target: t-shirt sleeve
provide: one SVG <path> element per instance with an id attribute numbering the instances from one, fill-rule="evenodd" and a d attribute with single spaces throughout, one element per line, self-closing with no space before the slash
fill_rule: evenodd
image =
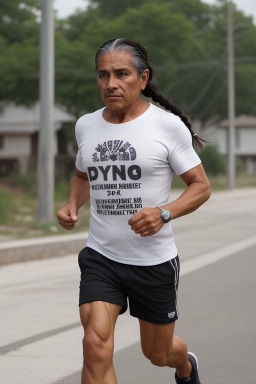
<path id="1" fill-rule="evenodd" d="M 77 122 L 75 128 L 75 132 L 76 140 L 78 148 L 78 151 L 76 157 L 75 165 L 78 170 L 82 172 L 86 172 L 85 171 L 83 167 L 82 159 L 81 154 L 81 142 L 82 138 L 81 131 L 82 130 L 81 123 L 81 117 Z"/>
<path id="2" fill-rule="evenodd" d="M 86 172 L 83 169 L 82 161 L 81 157 L 80 150 L 78 150 L 76 157 L 75 165 L 78 170 L 82 172 Z"/>
<path id="3" fill-rule="evenodd" d="M 172 168 L 177 175 L 180 175 L 184 173 L 193 168 L 201 163 L 201 161 L 199 157 L 195 151 L 192 145 L 192 138 L 190 132 L 183 122 L 179 121 L 172 133 L 172 137 L 171 141 L 173 145 L 170 151 L 169 161 Z"/>

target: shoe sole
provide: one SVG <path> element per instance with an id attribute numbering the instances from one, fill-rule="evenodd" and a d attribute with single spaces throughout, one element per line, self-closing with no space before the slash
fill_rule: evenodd
<path id="1" fill-rule="evenodd" d="M 194 356 L 196 355 L 191 352 L 188 352 L 188 355 L 192 356 L 195 360 L 196 362 L 197 368 L 198 370 L 199 366 L 197 358 L 198 357 Z"/>
<path id="2" fill-rule="evenodd" d="M 192 358 L 193 356 L 194 361 L 195 360 L 197 368 L 197 372 L 198 372 L 198 368 L 199 366 L 197 358 L 192 352 L 188 352 L 188 356 L 189 354 Z M 200 382 L 199 376 L 198 375 L 199 384 Z"/>

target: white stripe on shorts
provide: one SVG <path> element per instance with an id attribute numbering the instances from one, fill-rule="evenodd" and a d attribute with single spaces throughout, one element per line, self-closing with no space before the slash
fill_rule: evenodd
<path id="1" fill-rule="evenodd" d="M 175 304 L 177 316 L 179 316 L 178 308 L 177 304 L 178 296 L 178 289 L 179 273 L 179 267 L 177 261 L 177 257 L 174 257 L 176 258 L 170 260 L 170 263 L 174 271 L 175 275 L 175 284 L 176 300 Z"/>

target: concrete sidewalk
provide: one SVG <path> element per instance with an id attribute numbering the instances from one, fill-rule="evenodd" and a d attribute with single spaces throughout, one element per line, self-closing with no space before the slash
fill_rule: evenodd
<path id="1" fill-rule="evenodd" d="M 0 243 L 0 267 L 8 264 L 20 262 L 36 260 L 68 255 L 78 253 L 85 245 L 88 235 L 87 231 L 80 233 L 54 236 L 17 240 Z"/>

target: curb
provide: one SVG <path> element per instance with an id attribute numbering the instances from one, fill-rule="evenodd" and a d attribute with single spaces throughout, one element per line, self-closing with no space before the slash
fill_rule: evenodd
<path id="1" fill-rule="evenodd" d="M 29 261 L 64 256 L 68 254 L 77 254 L 85 245 L 88 235 L 87 231 L 86 233 L 80 233 L 69 235 L 62 235 L 28 239 L 16 240 L 0 243 L 0 266 L 27 261 Z"/>

